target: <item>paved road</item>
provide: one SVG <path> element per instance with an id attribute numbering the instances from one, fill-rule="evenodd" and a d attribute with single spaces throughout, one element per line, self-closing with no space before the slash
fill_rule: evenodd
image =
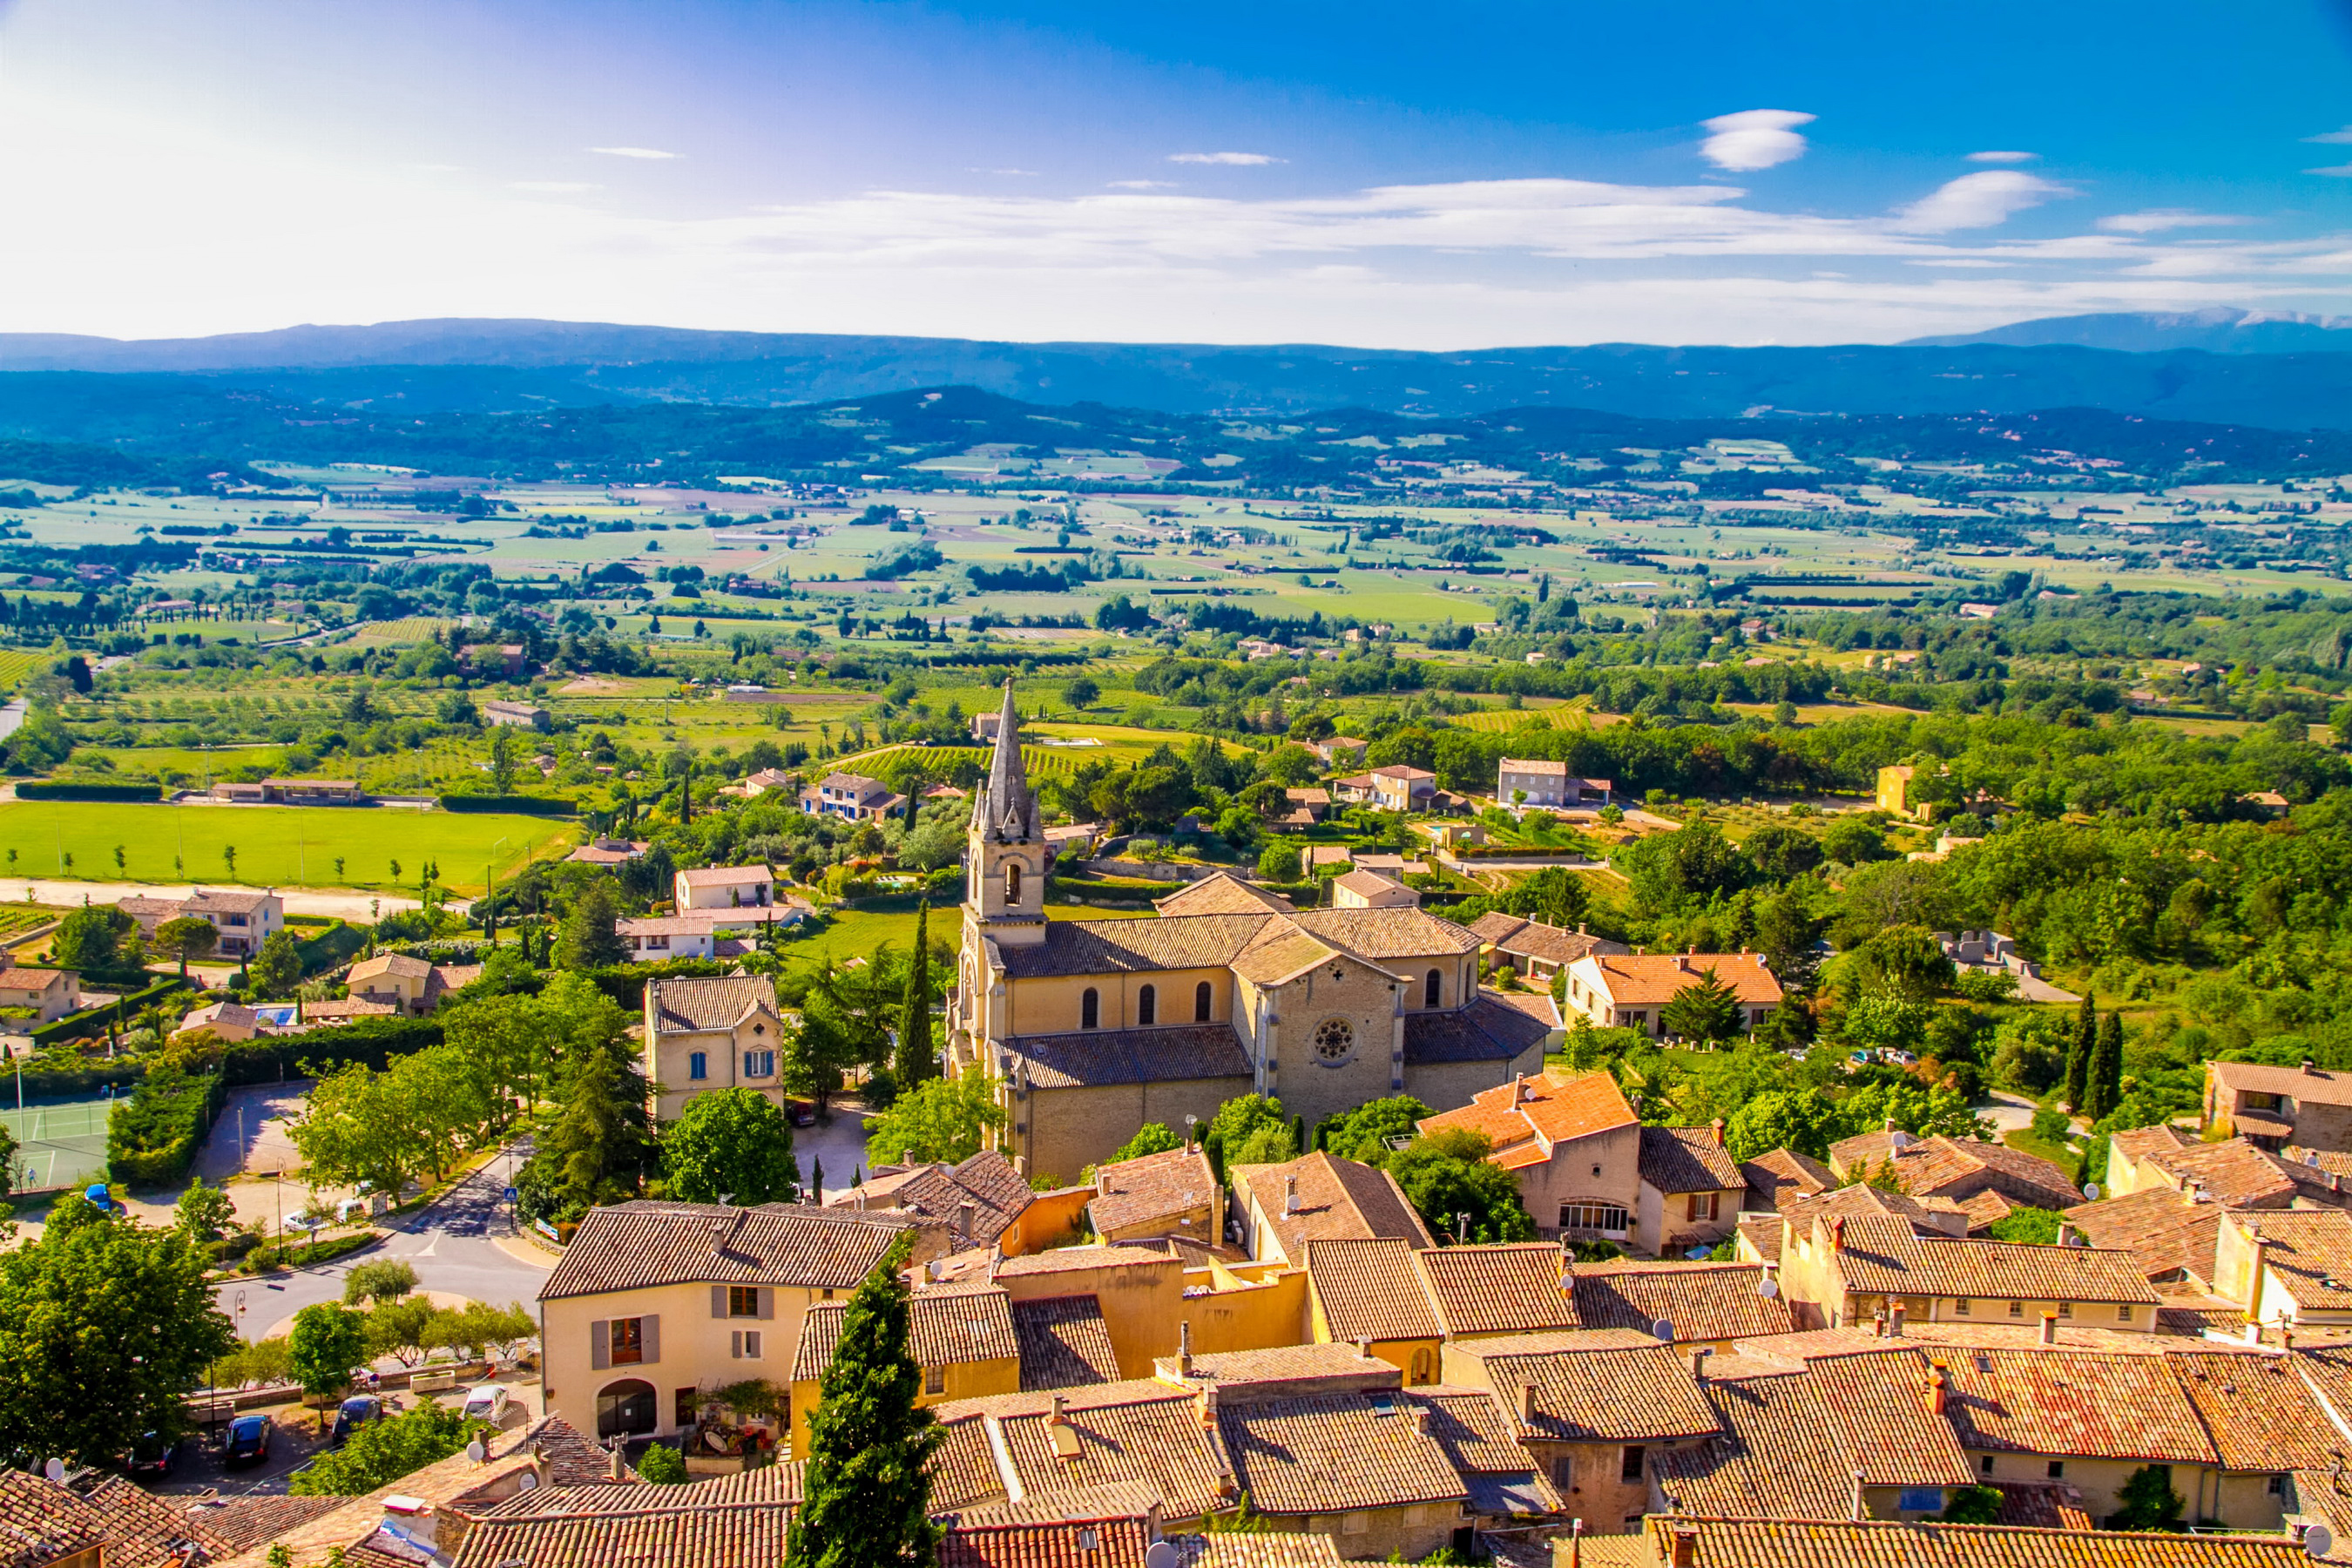
<path id="1" fill-rule="evenodd" d="M 0 901 L 26 901 L 68 908 L 88 903 L 112 904 L 126 897 L 182 898 L 193 891 L 193 886 L 39 879 L 28 880 L 0 880 Z M 270 889 L 281 897 L 286 912 L 343 919 L 359 923 L 371 923 L 379 914 L 417 909 L 418 900 L 394 895 L 373 895 L 346 889 L 283 888 Z M 461 913 L 469 901 L 452 899 L 446 906 Z M 238 884 L 205 883 L 213 890 L 239 889 Z M 264 889 L 246 888 L 238 890 L 259 891 Z"/>
<path id="2" fill-rule="evenodd" d="M 520 1142 L 427 1209 L 408 1218 L 406 1227 L 379 1247 L 312 1268 L 224 1283 L 215 1293 L 222 1307 L 235 1321 L 240 1293 L 246 1307 L 239 1331 L 248 1340 L 257 1340 L 304 1306 L 341 1300 L 344 1278 L 356 1263 L 380 1258 L 404 1258 L 415 1268 L 421 1287 L 499 1305 L 520 1301 L 529 1308 L 554 1261 L 529 1262 L 517 1253 L 528 1246 L 515 1238 L 502 1194 L 510 1164 L 518 1167 L 530 1150 Z"/>

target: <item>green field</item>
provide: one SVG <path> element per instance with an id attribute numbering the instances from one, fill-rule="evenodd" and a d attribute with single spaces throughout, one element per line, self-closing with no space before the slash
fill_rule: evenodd
<path id="1" fill-rule="evenodd" d="M 440 867 L 442 884 L 464 894 L 481 892 L 492 860 L 504 877 L 533 857 L 570 841 L 575 829 L 560 821 L 513 815 L 477 815 L 382 808 L 196 806 L 79 802 L 0 802 L 0 875 L 158 882 L 234 881 L 255 886 L 341 886 L 392 891 L 415 889 L 418 868 L 429 858 Z M 233 876 L 223 851 L 233 845 L 236 853 Z M 389 868 L 395 858 L 403 869 L 396 880 Z M 333 864 L 339 856 L 346 861 L 340 878 Z M 120 868 L 114 858 L 118 845 L 125 857 Z"/>

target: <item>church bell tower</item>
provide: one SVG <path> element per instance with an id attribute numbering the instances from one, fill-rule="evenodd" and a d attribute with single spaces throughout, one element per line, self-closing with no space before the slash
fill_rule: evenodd
<path id="1" fill-rule="evenodd" d="M 1027 784 L 1021 752 L 1013 683 L 1007 679 L 988 777 L 976 797 L 967 834 L 967 922 L 1002 945 L 1034 945 L 1045 941 L 1045 885 L 1050 859 L 1034 797 Z"/>

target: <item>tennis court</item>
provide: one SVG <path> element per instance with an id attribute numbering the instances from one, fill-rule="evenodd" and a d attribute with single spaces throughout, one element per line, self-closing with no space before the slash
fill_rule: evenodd
<path id="1" fill-rule="evenodd" d="M 16 1190 L 36 1192 L 79 1186 L 105 1177 L 108 1121 L 115 1102 L 110 1098 L 87 1100 L 27 1104 L 20 1112 L 11 1101 L 0 1113 L 0 1121 L 17 1140 L 19 1173 Z"/>

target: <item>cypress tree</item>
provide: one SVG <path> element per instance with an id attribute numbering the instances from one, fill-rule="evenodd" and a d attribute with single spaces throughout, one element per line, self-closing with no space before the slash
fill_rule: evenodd
<path id="1" fill-rule="evenodd" d="M 2069 1110 L 2078 1112 L 2084 1110 L 2089 1062 L 2095 1049 L 2097 1023 L 2095 996 L 2086 992 L 2080 1004 L 2076 1030 L 2067 1050 L 2064 1083 L 2065 1102 Z"/>
<path id="2" fill-rule="evenodd" d="M 899 1274 L 910 1247 L 904 1237 L 855 1292 L 844 1313 L 835 1360 L 823 1379 L 823 1402 L 812 1418 L 803 1501 L 791 1529 L 784 1568 L 932 1568 L 941 1531 L 929 1517 L 929 1484 L 926 1464 L 942 1437 L 929 1411 L 917 1406 L 921 1373 L 908 1349 L 909 1292 Z"/>
<path id="3" fill-rule="evenodd" d="M 932 1043 L 927 925 L 928 900 L 919 902 L 917 931 L 905 981 L 899 1025 L 895 1075 L 901 1092 L 937 1074 L 938 1068 Z"/>
<path id="4" fill-rule="evenodd" d="M 2116 1110 L 2121 1100 L 2123 1037 L 2119 1013 L 2110 1012 L 2100 1024 L 2086 1075 L 2087 1103 L 2084 1113 L 2095 1122 Z"/>

